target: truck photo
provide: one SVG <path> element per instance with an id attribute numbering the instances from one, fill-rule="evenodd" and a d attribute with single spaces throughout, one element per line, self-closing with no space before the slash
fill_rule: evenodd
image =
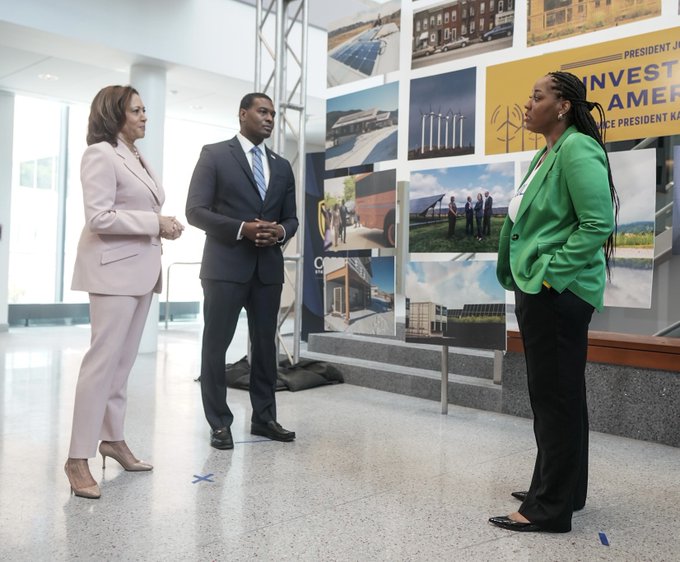
<path id="1" fill-rule="evenodd" d="M 385 171 L 368 174 L 356 180 L 356 197 L 354 219 L 363 227 L 382 230 L 385 244 L 389 247 L 395 247 L 396 231 L 395 227 L 396 215 L 396 170 Z"/>

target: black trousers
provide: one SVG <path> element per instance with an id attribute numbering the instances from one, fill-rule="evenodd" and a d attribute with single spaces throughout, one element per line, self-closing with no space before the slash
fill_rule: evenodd
<path id="1" fill-rule="evenodd" d="M 489 213 L 485 213 L 483 217 L 483 234 L 486 235 L 490 235 L 490 222 L 491 216 Z"/>
<path id="2" fill-rule="evenodd" d="M 588 419 L 585 383 L 585 370 L 587 355 L 588 329 L 594 307 L 567 290 L 562 293 L 544 287 L 537 296 L 515 290 L 515 309 L 524 345 L 530 401 L 534 417 L 534 433 L 538 450 L 532 478 L 527 497 L 518 511 L 530 521 L 549 531 L 562 532 L 570 531 L 573 511 L 584 507 L 586 501 L 588 473 Z"/>
<path id="3" fill-rule="evenodd" d="M 472 214 L 466 214 L 466 235 L 474 235 L 473 218 Z"/>
<path id="4" fill-rule="evenodd" d="M 204 327 L 202 344 L 201 391 L 204 410 L 208 423 L 212 429 L 231 426 L 234 417 L 226 401 L 227 390 L 225 372 L 225 356 L 233 337 L 241 310 L 245 308 L 247 312 L 251 349 L 250 380 L 249 390 L 252 409 L 252 422 L 263 423 L 276 419 L 276 409 L 275 394 L 277 374 L 276 337 L 277 322 L 282 284 L 264 285 L 255 276 L 249 283 L 240 283 L 203 279 L 202 284 L 204 295 Z"/>

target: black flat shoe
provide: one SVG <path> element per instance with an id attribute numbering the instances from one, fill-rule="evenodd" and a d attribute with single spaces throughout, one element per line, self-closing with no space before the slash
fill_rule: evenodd
<path id="1" fill-rule="evenodd" d="M 543 530 L 540 527 L 530 522 L 521 522 L 515 521 L 506 516 L 498 516 L 489 518 L 489 522 L 504 529 L 521 532 L 539 532 Z"/>
<path id="2" fill-rule="evenodd" d="M 234 445 L 232 435 L 229 427 L 225 427 L 223 428 L 219 428 L 211 431 L 211 435 L 210 444 L 214 448 L 222 450 L 233 449 Z"/>
<path id="3" fill-rule="evenodd" d="M 526 498 L 528 494 L 528 491 L 516 491 L 511 493 L 511 496 L 523 502 Z M 579 506 L 581 507 L 574 507 L 574 511 L 578 511 L 582 510 L 584 506 Z"/>
<path id="4" fill-rule="evenodd" d="M 284 429 L 278 422 L 271 420 L 265 424 L 251 423 L 251 434 L 266 437 L 272 440 L 284 442 L 289 442 L 295 440 L 296 436 L 295 432 Z"/>

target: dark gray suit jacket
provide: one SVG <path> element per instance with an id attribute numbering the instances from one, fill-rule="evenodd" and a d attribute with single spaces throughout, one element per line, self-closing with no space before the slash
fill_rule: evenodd
<path id="1" fill-rule="evenodd" d="M 285 228 L 287 240 L 294 235 L 298 226 L 296 214 L 295 182 L 292 170 L 288 161 L 266 149 L 270 175 L 266 196 L 263 202 L 258 192 L 253 174 L 238 138 L 234 137 L 230 140 L 204 146 L 191 179 L 186 206 L 186 216 L 189 223 L 205 231 L 206 238 L 200 275 L 201 279 L 210 279 L 243 283 L 249 281 L 256 271 L 261 282 L 265 284 L 283 283 L 283 257 L 280 245 L 259 248 L 251 241 L 245 238 L 237 240 L 238 231 L 243 221 L 251 221 L 257 218 L 276 222 Z"/>

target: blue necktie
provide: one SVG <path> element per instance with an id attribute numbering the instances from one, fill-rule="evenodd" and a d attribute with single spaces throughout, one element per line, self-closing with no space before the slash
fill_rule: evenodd
<path id="1" fill-rule="evenodd" d="M 264 201 L 267 189 L 265 181 L 263 166 L 261 158 L 260 150 L 256 145 L 251 149 L 252 157 L 252 165 L 255 181 L 261 197 Z"/>

